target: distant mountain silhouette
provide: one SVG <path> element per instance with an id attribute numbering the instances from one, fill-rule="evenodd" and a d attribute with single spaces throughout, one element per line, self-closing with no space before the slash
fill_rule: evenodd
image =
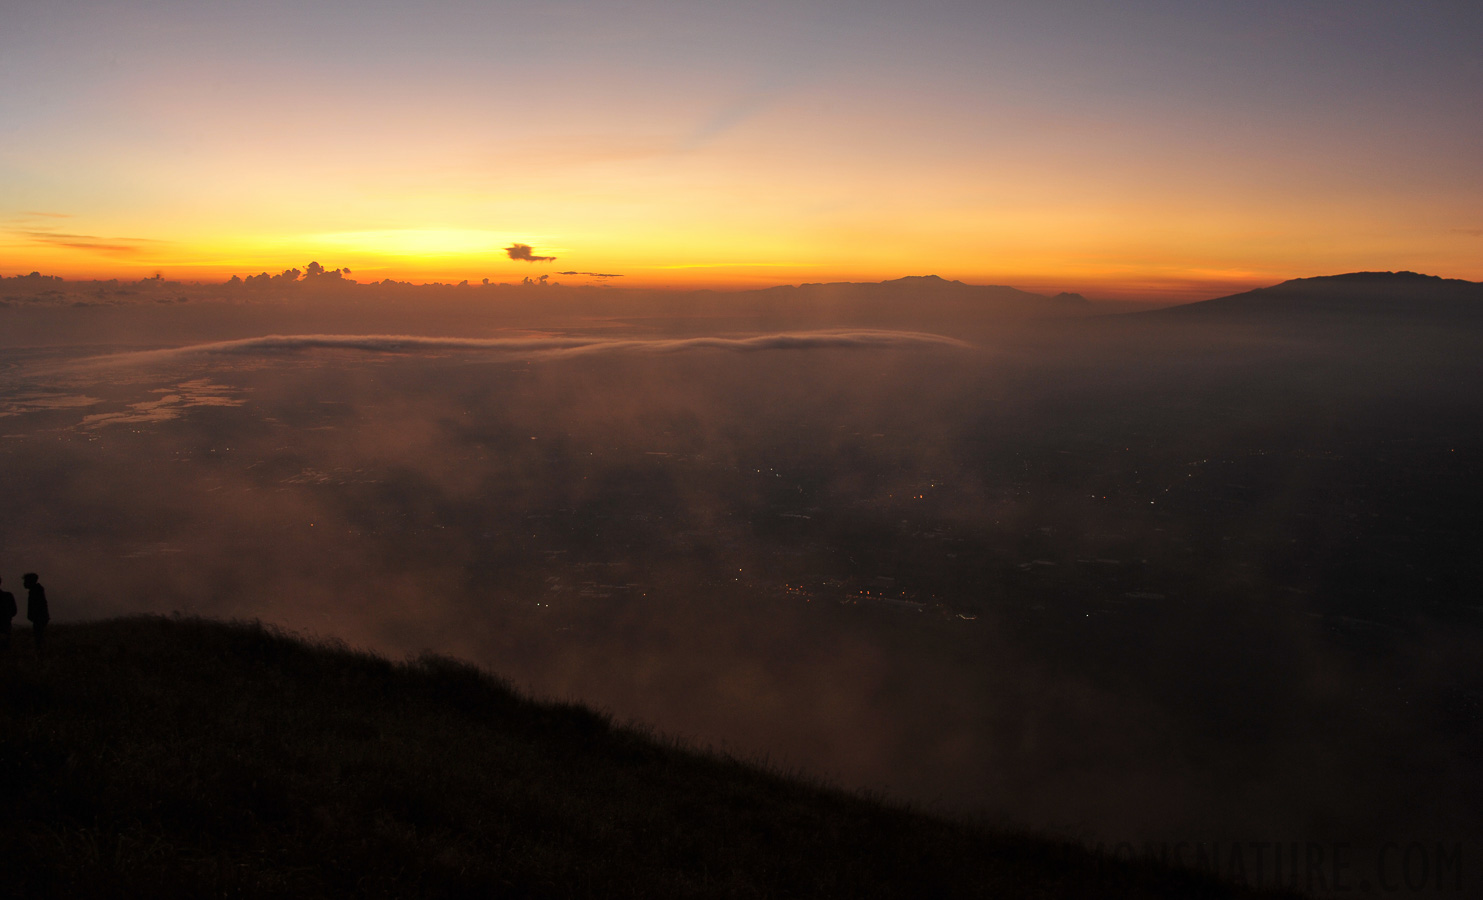
<path id="1" fill-rule="evenodd" d="M 1050 302 L 1064 304 L 1067 306 L 1079 306 L 1091 303 L 1080 293 L 1063 291 L 1049 298 Z"/>
<path id="2" fill-rule="evenodd" d="M 1483 322 L 1483 283 L 1405 272 L 1361 272 L 1289 280 L 1274 286 L 1142 314 L 1167 319 L 1190 318 L 1213 318 L 1262 319 L 1303 317 L 1379 317 L 1409 319 L 1454 319 Z"/>
<path id="3" fill-rule="evenodd" d="M 626 315 L 712 321 L 719 328 L 744 328 L 750 330 L 786 330 L 802 328 L 872 328 L 918 330 L 971 339 L 982 332 L 997 332 L 1008 326 L 1050 320 L 1089 317 L 1108 313 L 1107 304 L 1094 303 L 1078 294 L 1064 293 L 1050 296 L 1001 285 L 974 285 L 925 274 L 877 282 L 808 283 L 737 291 L 590 291 L 572 296 L 571 312 L 579 309 L 592 315 Z"/>
<path id="4" fill-rule="evenodd" d="M 749 297 L 764 301 L 782 299 L 795 306 L 842 304 L 884 310 L 954 313 L 995 313 L 1019 317 L 1088 315 L 1094 312 L 1092 303 L 1080 294 L 1064 292 L 1051 296 L 1025 291 L 1006 285 L 972 285 L 934 275 L 904 277 L 878 282 L 807 283 L 800 285 L 769 288 L 729 295 L 734 301 Z"/>

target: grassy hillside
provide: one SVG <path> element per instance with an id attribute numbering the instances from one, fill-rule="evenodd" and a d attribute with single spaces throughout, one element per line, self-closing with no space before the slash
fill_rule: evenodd
<path id="1" fill-rule="evenodd" d="M 0 896 L 251 896 L 910 897 L 1239 896 L 1240 892 L 1193 874 L 1102 859 L 1055 843 L 940 819 L 675 746 L 579 706 L 534 702 L 478 670 L 440 657 L 401 663 L 290 638 L 256 625 L 152 618 L 54 626 L 44 664 L 38 662 L 23 630 L 0 667 Z"/>

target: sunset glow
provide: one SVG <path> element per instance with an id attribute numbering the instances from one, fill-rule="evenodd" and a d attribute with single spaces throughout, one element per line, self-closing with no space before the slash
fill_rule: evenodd
<path id="1" fill-rule="evenodd" d="M 0 104 L 0 268 L 85 277 L 225 278 L 319 261 L 365 279 L 505 281 L 565 271 L 612 273 L 624 286 L 738 286 L 924 275 L 1111 296 L 1197 297 L 1317 272 L 1405 268 L 1470 279 L 1483 277 L 1481 84 L 1474 47 L 1480 14 L 1458 4 L 1427 17 L 1377 3 L 1251 4 L 1216 12 L 1161 4 L 1063 5 L 1054 13 L 1030 4 L 875 6 L 820 2 L 800 8 L 758 3 L 742 8 L 647 3 L 620 11 L 600 4 L 448 4 L 415 15 L 394 7 L 174 4 L 132 8 L 69 2 L 14 10 L 0 41 L 0 71 L 10 88 Z M 511 261 L 501 249 L 514 241 L 534 246 L 551 264 Z"/>

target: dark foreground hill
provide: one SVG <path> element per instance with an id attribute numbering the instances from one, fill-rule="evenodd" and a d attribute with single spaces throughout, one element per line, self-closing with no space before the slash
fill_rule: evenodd
<path id="1" fill-rule="evenodd" d="M 0 666 L 0 896 L 115 896 L 872 897 L 1225 897 L 1245 894 L 1200 875 L 1144 862 L 1118 862 L 1052 841 L 936 818 L 717 756 L 690 751 L 575 705 L 535 702 L 471 667 L 435 656 L 401 664 L 331 646 L 309 644 L 256 625 L 150 618 L 54 627 L 47 659 L 39 666 L 24 631 Z"/>

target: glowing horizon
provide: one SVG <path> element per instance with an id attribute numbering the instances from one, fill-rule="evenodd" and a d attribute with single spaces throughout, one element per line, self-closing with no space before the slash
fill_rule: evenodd
<path id="1" fill-rule="evenodd" d="M 216 281 L 319 262 L 363 280 L 506 282 L 567 271 L 608 273 L 623 287 L 732 289 L 823 281 L 875 281 L 918 274 L 1109 298 L 1197 299 L 1302 276 L 1398 268 L 1483 281 L 1483 173 L 1476 164 L 1483 96 L 1471 47 L 1483 15 L 1466 8 L 1413 16 L 1378 3 L 1257 4 L 1217 13 L 1136 2 L 1114 13 L 1091 5 L 1049 11 L 1018 2 L 971 10 L 948 4 L 864 10 L 832 2 L 735 10 L 645 3 L 623 12 L 579 2 L 539 8 L 442 2 L 421 15 L 386 7 L 361 14 L 330 1 L 302 10 L 269 4 L 251 13 L 226 3 L 120 8 L 73 2 L 20 11 L 0 43 L 0 72 L 15 89 L 0 106 L 0 273 Z M 502 248 L 527 243 L 550 263 L 511 260 Z"/>

